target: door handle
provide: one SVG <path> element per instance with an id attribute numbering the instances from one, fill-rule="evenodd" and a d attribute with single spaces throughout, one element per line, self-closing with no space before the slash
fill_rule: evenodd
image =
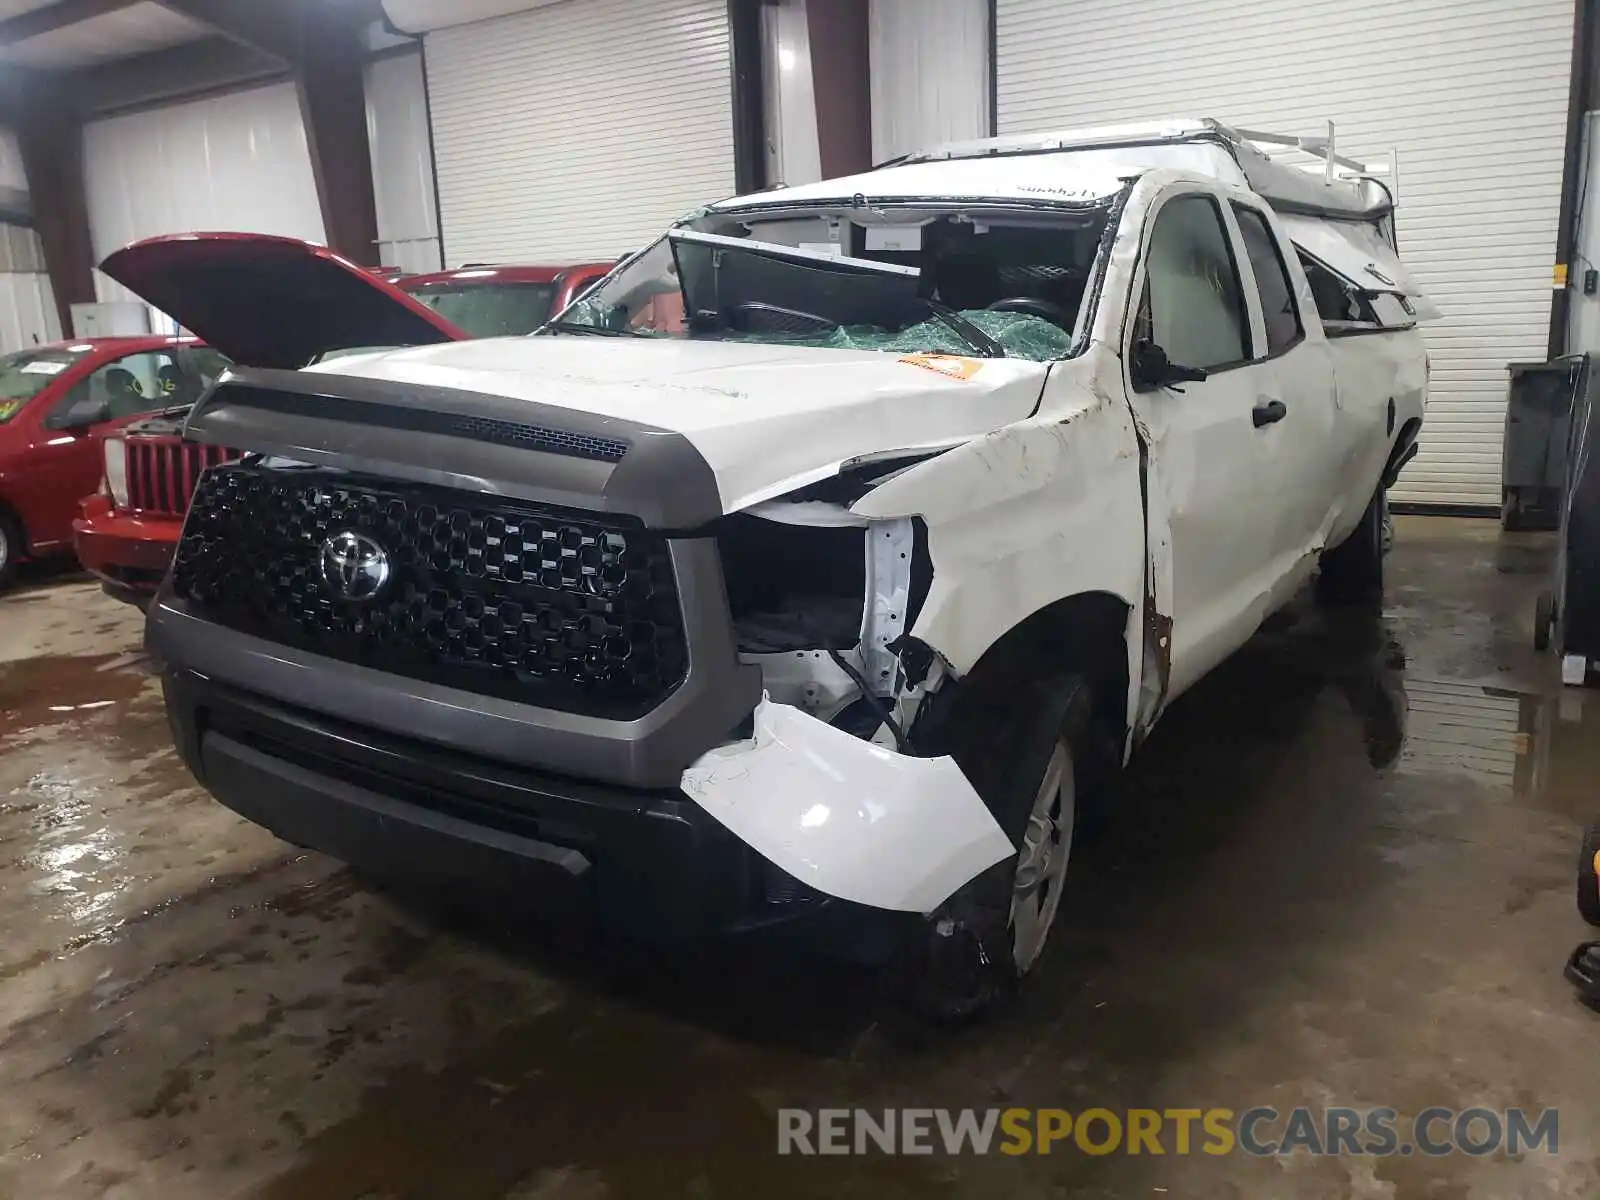
<path id="1" fill-rule="evenodd" d="M 1274 400 L 1257 402 L 1252 412 L 1253 425 L 1258 428 L 1280 421 L 1286 417 L 1287 410 L 1285 405 L 1281 400 Z"/>

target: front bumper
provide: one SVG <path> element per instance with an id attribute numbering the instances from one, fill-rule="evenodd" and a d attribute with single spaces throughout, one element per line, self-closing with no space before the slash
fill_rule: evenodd
<path id="1" fill-rule="evenodd" d="M 224 805 L 289 842 L 321 851 L 395 881 L 495 897 L 515 909 L 570 925 L 594 924 L 660 945 L 804 919 L 811 931 L 842 945 L 832 931 L 860 923 L 859 914 L 843 919 L 832 902 L 778 871 L 677 789 L 634 789 L 573 779 L 507 766 L 339 721 L 223 686 L 191 671 L 169 667 L 162 680 L 177 749 L 193 773 Z M 867 944 L 851 929 L 851 950 Z"/>
<path id="2" fill-rule="evenodd" d="M 137 515 L 116 511 L 108 499 L 97 495 L 80 502 L 80 515 L 73 523 L 75 549 L 82 565 L 99 578 L 109 595 L 143 606 L 150 602 L 168 570 L 182 530 L 182 518 Z"/>

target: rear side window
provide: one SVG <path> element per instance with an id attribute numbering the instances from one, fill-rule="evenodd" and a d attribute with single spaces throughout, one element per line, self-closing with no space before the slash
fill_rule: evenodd
<path id="1" fill-rule="evenodd" d="M 1175 365 L 1209 370 L 1248 360 L 1248 331 L 1241 285 L 1219 206 L 1208 196 L 1190 195 L 1172 199 L 1158 211 L 1149 244 L 1144 311 L 1137 323 L 1142 335 L 1152 339 Z"/>
<path id="2" fill-rule="evenodd" d="M 1381 331 L 1386 326 L 1374 310 L 1374 300 L 1363 295 L 1344 280 L 1316 261 L 1301 253 L 1300 262 L 1306 274 L 1320 320 L 1329 336 Z M 1400 328 L 1415 323 L 1399 313 L 1391 323 L 1393 327 Z M 1377 299 L 1400 306 L 1406 303 L 1398 297 L 1388 296 Z"/>
<path id="3" fill-rule="evenodd" d="M 1290 279 L 1279 247 L 1264 216 L 1256 210 L 1234 204 L 1234 211 L 1240 227 L 1242 238 L 1255 278 L 1260 297 L 1267 337 L 1269 355 L 1276 355 L 1294 345 L 1303 335 L 1303 328 Z"/>

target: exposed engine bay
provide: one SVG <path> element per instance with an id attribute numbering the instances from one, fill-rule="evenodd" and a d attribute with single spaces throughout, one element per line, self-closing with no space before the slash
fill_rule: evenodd
<path id="1" fill-rule="evenodd" d="M 904 728 L 893 705 L 908 682 L 902 664 L 903 639 L 927 597 L 933 574 L 925 525 L 919 519 L 867 520 L 847 505 L 931 454 L 871 462 L 717 522 L 716 535 L 738 650 L 742 659 L 760 666 L 769 698 L 801 709 L 865 738 L 886 730 L 888 744 L 904 745 Z"/>

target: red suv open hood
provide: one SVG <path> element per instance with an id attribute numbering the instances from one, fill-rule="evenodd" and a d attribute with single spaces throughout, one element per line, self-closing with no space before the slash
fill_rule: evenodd
<path id="1" fill-rule="evenodd" d="M 158 237 L 135 243 L 107 257 L 100 269 L 241 365 L 298 369 L 322 353 L 349 348 L 417 345 L 467 339 L 467 334 L 398 288 L 322 246 L 284 237 L 233 233 L 198 233 Z"/>

